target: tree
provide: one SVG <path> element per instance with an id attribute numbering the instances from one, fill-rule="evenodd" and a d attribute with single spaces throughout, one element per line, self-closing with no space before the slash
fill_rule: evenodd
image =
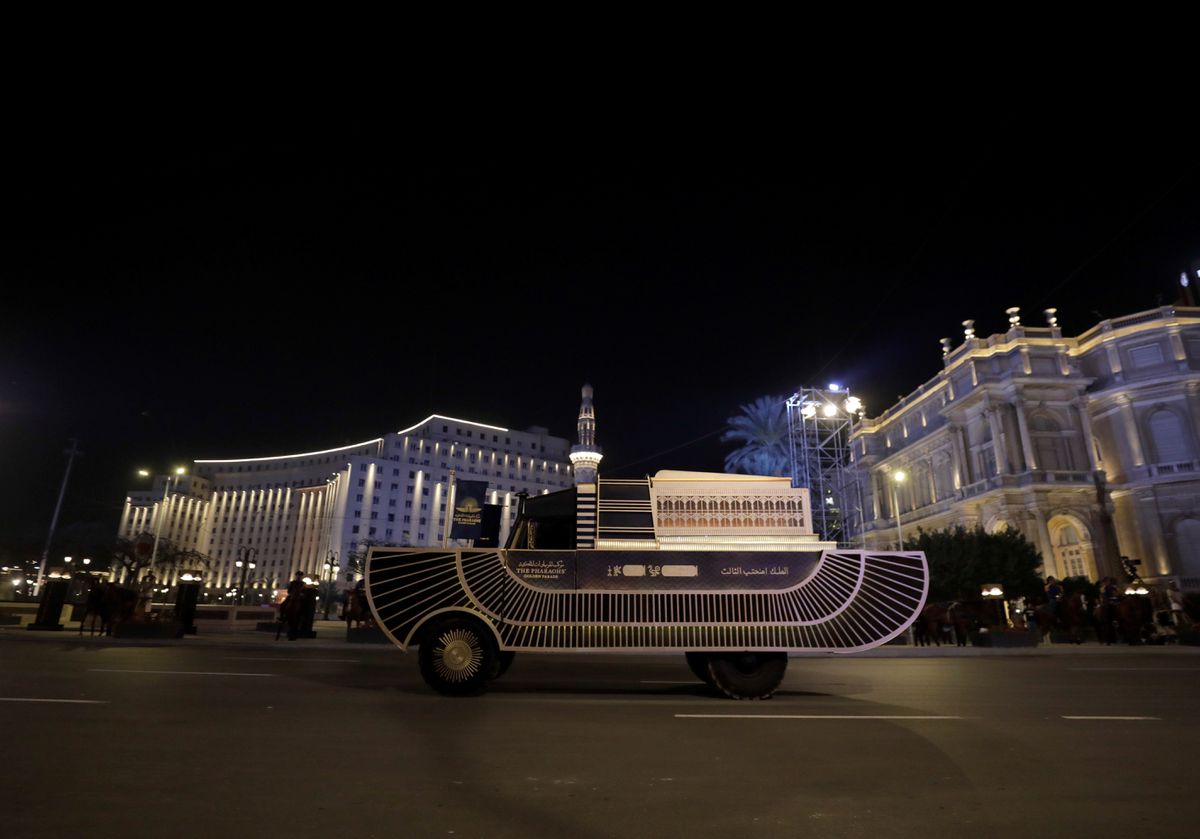
<path id="1" fill-rule="evenodd" d="M 125 571 L 127 581 L 136 582 L 142 569 L 150 568 L 154 542 L 154 536 L 146 531 L 131 539 L 118 538 L 111 551 L 110 567 Z M 161 578 L 171 571 L 203 571 L 208 569 L 212 562 L 211 557 L 194 549 L 181 547 L 164 537 L 160 539 L 151 571 Z"/>
<path id="2" fill-rule="evenodd" d="M 367 555 L 370 548 L 374 546 L 381 546 L 386 543 L 376 539 L 364 539 L 359 541 L 356 549 L 348 554 L 347 559 L 347 570 L 357 577 L 365 576 Z"/>
<path id="3" fill-rule="evenodd" d="M 1043 586 L 1039 571 L 1043 560 L 1036 548 L 1018 531 L 1010 529 L 990 534 L 978 527 L 970 531 L 960 525 L 948 530 L 930 532 L 920 531 L 916 539 L 905 540 L 904 550 L 919 550 L 925 553 L 930 572 L 929 601 L 972 600 L 979 598 L 982 586 L 989 583 L 1000 583 L 1007 598 L 1025 597 L 1034 599 L 1042 594 Z"/>
<path id="4" fill-rule="evenodd" d="M 726 473 L 739 472 L 758 475 L 783 476 L 790 474 L 790 452 L 785 398 L 776 396 L 762 396 L 751 403 L 740 406 L 741 414 L 727 419 L 728 429 L 721 436 L 721 442 L 741 442 L 741 446 L 726 455 L 724 466 Z"/>

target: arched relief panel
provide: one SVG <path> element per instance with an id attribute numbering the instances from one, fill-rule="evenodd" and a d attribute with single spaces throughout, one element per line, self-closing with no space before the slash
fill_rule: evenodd
<path id="1" fill-rule="evenodd" d="M 1194 451 L 1187 427 L 1186 418 L 1176 409 L 1166 406 L 1156 406 L 1148 415 L 1145 422 L 1146 436 L 1150 444 L 1150 457 L 1153 463 L 1158 464 L 1176 463 L 1193 460 Z"/>

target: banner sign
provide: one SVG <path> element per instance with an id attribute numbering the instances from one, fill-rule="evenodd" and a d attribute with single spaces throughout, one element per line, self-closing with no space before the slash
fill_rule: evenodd
<path id="1" fill-rule="evenodd" d="M 519 579 L 537 588 L 598 592 L 611 591 L 673 592 L 692 591 L 780 591 L 795 587 L 811 575 L 822 555 L 821 551 L 787 552 L 675 551 L 595 550 L 579 551 L 505 550 L 506 565 Z"/>
<path id="2" fill-rule="evenodd" d="M 812 572 L 821 556 L 822 551 L 802 552 L 667 551 L 596 551 L 581 552 L 577 571 L 576 588 L 582 591 L 765 591 L 789 589 L 804 581 Z"/>
<path id="3" fill-rule="evenodd" d="M 484 504 L 481 519 L 481 533 L 474 543 L 474 547 L 499 547 L 499 538 L 502 509 L 500 505 L 494 504 Z"/>
<path id="4" fill-rule="evenodd" d="M 455 485 L 455 498 L 450 537 L 457 539 L 475 539 L 480 537 L 482 530 L 482 512 L 485 501 L 487 485 L 487 481 L 457 481 Z"/>

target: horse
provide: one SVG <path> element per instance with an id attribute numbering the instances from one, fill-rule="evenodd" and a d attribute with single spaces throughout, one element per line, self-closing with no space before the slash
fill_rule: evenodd
<path id="1" fill-rule="evenodd" d="M 1049 603 L 1036 607 L 1034 614 L 1041 641 L 1045 641 L 1048 634 L 1056 629 L 1069 635 L 1070 643 L 1082 644 L 1080 629 L 1085 620 L 1085 610 L 1078 594 L 1065 596 L 1057 605 L 1057 608 L 1052 610 Z"/>
<path id="2" fill-rule="evenodd" d="M 365 596 L 365 592 L 359 589 L 353 589 L 348 592 L 348 598 L 345 605 L 344 616 L 349 628 L 354 628 L 354 624 L 358 624 L 358 628 L 362 628 L 364 624 L 368 627 L 374 626 L 374 620 Z"/>
<path id="3" fill-rule="evenodd" d="M 113 627 L 118 623 L 131 620 L 138 597 L 137 592 L 112 582 L 97 582 L 89 589 L 80 621 L 79 635 L 82 635 L 87 618 L 91 617 L 90 635 L 96 635 L 96 619 L 100 621 L 100 635 L 110 637 L 113 633 Z"/>
<path id="4" fill-rule="evenodd" d="M 1117 624 L 1125 641 L 1130 645 L 1141 644 L 1146 636 L 1144 631 L 1147 625 L 1152 625 L 1153 617 L 1153 610 L 1149 597 L 1132 595 L 1123 597 L 1117 604 L 1116 614 Z"/>
<path id="5" fill-rule="evenodd" d="M 1148 597 L 1130 595 L 1122 597 L 1114 604 L 1098 604 L 1095 611 L 1099 637 L 1105 643 L 1110 645 L 1122 639 L 1132 646 L 1142 642 L 1142 632 L 1144 625 L 1152 620 L 1152 607 Z"/>
<path id="6" fill-rule="evenodd" d="M 277 629 L 276 640 L 280 638 L 283 629 L 286 624 L 288 640 L 296 640 L 303 620 L 304 610 L 304 594 L 300 593 L 288 595 L 279 606 L 279 617 Z"/>
<path id="7" fill-rule="evenodd" d="M 966 646 L 970 620 L 965 607 L 958 600 L 943 604 L 928 604 L 921 612 L 914 625 L 914 634 L 917 645 L 929 645 L 930 639 L 940 647 L 942 633 L 953 630 L 957 646 Z"/>
<path id="8" fill-rule="evenodd" d="M 82 635 L 88 618 L 91 618 L 90 636 L 94 636 L 96 632 L 96 622 L 99 618 L 100 626 L 100 632 L 102 636 L 111 634 L 110 617 L 106 602 L 106 590 L 108 583 L 93 580 L 91 586 L 87 592 L 80 620 L 79 634 Z"/>

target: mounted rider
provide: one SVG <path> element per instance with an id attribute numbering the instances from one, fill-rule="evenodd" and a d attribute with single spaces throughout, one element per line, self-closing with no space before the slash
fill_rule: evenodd
<path id="1" fill-rule="evenodd" d="M 1046 578 L 1045 590 L 1047 603 L 1047 609 L 1052 617 L 1057 617 L 1059 605 L 1063 598 L 1064 592 L 1062 585 L 1053 575 Z"/>

